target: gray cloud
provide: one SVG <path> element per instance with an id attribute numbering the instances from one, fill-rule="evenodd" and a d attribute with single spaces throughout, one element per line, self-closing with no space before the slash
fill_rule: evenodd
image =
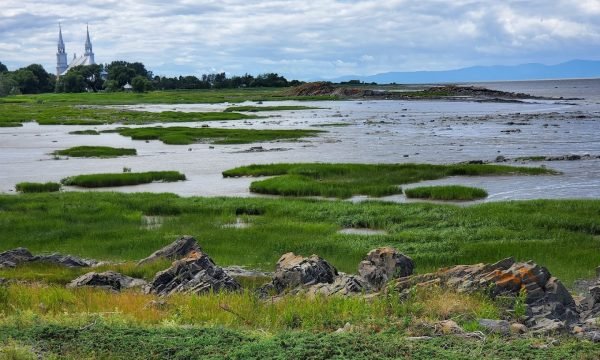
<path id="1" fill-rule="evenodd" d="M 156 73 L 170 75 L 222 71 L 238 74 L 243 73 L 278 72 L 290 77 L 305 79 L 354 74 L 369 74 L 386 71 L 435 70 L 475 65 L 510 64 L 529 62 L 555 63 L 576 58 L 600 60 L 600 0 L 532 0 L 528 1 L 458 0 L 451 1 L 367 0 L 305 0 L 301 2 L 289 0 L 248 1 L 244 0 L 203 1 L 187 0 L 87 0 L 2 0 L 0 16 L 0 61 L 14 68 L 33 63 L 42 63 L 50 72 L 54 68 L 58 21 L 63 22 L 63 33 L 70 56 L 83 51 L 85 24 L 89 22 L 97 61 L 108 62 L 118 59 L 143 62 Z"/>

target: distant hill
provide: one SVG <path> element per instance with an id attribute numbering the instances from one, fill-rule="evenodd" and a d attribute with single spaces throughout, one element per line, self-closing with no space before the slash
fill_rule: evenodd
<path id="1" fill-rule="evenodd" d="M 367 76 L 346 76 L 329 80 L 335 82 L 354 80 L 360 80 L 369 83 L 374 82 L 382 84 L 393 83 L 411 84 L 428 83 L 469 82 L 492 81 L 527 80 L 559 79 L 576 78 L 600 78 L 600 61 L 574 60 L 556 65 L 547 65 L 535 63 L 510 66 L 477 66 L 445 71 L 390 72 Z"/>

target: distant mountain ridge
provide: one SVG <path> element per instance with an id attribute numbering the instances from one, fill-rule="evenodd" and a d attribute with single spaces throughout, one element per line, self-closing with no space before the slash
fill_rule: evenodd
<path id="1" fill-rule="evenodd" d="M 476 66 L 452 70 L 440 71 L 391 72 L 382 73 L 368 76 L 345 76 L 329 80 L 335 82 L 340 82 L 354 80 L 359 80 L 369 83 L 374 82 L 382 84 L 394 83 L 409 84 L 463 82 L 502 81 L 567 79 L 574 78 L 600 78 L 600 61 L 586 60 L 574 60 L 555 65 L 547 65 L 535 63 L 507 66 L 500 65 L 494 66 Z"/>

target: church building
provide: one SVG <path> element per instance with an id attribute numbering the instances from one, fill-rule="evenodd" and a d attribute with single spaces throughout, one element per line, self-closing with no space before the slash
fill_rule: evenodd
<path id="1" fill-rule="evenodd" d="M 56 66 L 57 77 L 65 74 L 72 68 L 81 65 L 90 65 L 95 64 L 94 54 L 92 48 L 89 32 L 89 28 L 86 27 L 87 34 L 86 35 L 85 50 L 84 54 L 78 57 L 74 54 L 71 62 L 67 64 L 67 55 L 62 35 L 62 30 L 59 23 L 59 33 L 57 57 L 57 68 Z"/>

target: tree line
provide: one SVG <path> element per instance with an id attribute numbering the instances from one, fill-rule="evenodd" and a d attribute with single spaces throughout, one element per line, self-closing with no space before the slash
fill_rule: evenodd
<path id="1" fill-rule="evenodd" d="M 288 81 L 285 77 L 275 73 L 267 73 L 254 76 L 248 74 L 228 77 L 226 73 L 204 74 L 199 77 L 190 75 L 174 77 L 156 76 L 140 62 L 114 61 L 108 64 L 98 64 L 73 67 L 65 74 L 59 77 L 47 72 L 40 64 L 33 64 L 11 72 L 0 61 L 0 97 L 12 94 L 32 94 L 52 92 L 62 92 L 71 93 L 107 91 L 111 92 L 122 91 L 127 83 L 131 86 L 133 91 L 140 92 L 156 90 L 240 88 L 249 87 L 280 87 L 295 86 L 302 83 L 297 80 Z"/>

